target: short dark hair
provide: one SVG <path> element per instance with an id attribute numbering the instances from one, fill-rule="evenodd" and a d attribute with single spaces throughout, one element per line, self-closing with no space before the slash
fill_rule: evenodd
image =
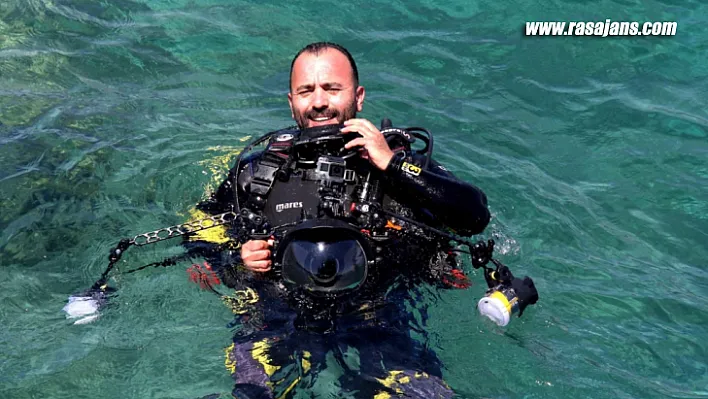
<path id="1" fill-rule="evenodd" d="M 291 63 L 290 74 L 290 87 L 292 87 L 292 75 L 294 64 L 299 56 L 304 53 L 312 53 L 316 55 L 328 49 L 333 49 L 340 52 L 346 56 L 352 69 L 355 86 L 359 86 L 359 78 L 358 71 L 355 60 L 347 49 L 338 44 L 330 42 L 316 42 L 307 45 L 296 54 Z"/>

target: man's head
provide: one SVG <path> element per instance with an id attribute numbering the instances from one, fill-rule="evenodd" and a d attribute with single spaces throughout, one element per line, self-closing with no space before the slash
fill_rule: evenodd
<path id="1" fill-rule="evenodd" d="M 325 42 L 318 42 L 309 45 L 300 50 L 291 63 L 290 82 L 290 90 L 288 94 L 288 98 L 293 118 L 300 128 L 310 127 L 342 122 L 355 117 L 357 112 L 362 110 L 365 93 L 364 87 L 359 86 L 358 72 L 355 61 L 348 51 L 337 44 Z"/>

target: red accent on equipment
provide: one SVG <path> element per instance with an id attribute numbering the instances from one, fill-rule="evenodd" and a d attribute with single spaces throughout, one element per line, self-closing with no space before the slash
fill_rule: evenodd
<path id="1" fill-rule="evenodd" d="M 448 275 L 443 276 L 442 280 L 446 284 L 452 287 L 459 289 L 466 289 L 470 287 L 471 283 L 468 278 L 464 273 L 464 272 L 458 269 L 452 269 L 449 276 L 453 278 L 448 278 Z"/>
<path id="2" fill-rule="evenodd" d="M 221 282 L 217 275 L 213 270 L 211 266 L 205 261 L 203 267 L 198 264 L 194 264 L 186 270 L 189 275 L 190 281 L 199 284 L 201 289 L 206 289 L 214 285 L 220 285 Z"/>

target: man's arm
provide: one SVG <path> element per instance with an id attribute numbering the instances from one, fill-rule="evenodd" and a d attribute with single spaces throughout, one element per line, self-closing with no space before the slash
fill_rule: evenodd
<path id="1" fill-rule="evenodd" d="M 384 175 L 388 176 L 393 191 L 406 197 L 404 201 L 429 210 L 444 224 L 457 231 L 458 234 L 468 236 L 481 233 L 489 223 L 490 218 L 486 197 L 480 189 L 457 179 L 434 162 L 430 170 L 422 170 L 422 156 L 401 158 L 395 156 L 380 130 L 369 121 L 364 119 L 351 119 L 344 122 L 345 127 L 340 130 L 343 134 L 355 132 L 362 136 L 347 143 L 344 148 L 364 147 L 370 162 L 379 170 L 384 170 Z"/>
<path id="2" fill-rule="evenodd" d="M 232 210 L 235 203 L 234 190 L 234 184 L 236 175 L 242 171 L 239 187 L 239 200 L 242 207 L 246 199 L 246 193 L 250 179 L 250 163 L 255 160 L 261 155 L 261 151 L 250 154 L 243 158 L 239 164 L 234 166 L 229 172 L 228 176 L 221 184 L 218 188 L 207 200 L 203 201 L 197 205 L 198 209 L 210 214 L 218 214 Z"/>
<path id="3" fill-rule="evenodd" d="M 199 204 L 198 208 L 206 213 L 215 214 L 226 212 L 231 210 L 235 210 L 234 183 L 238 188 L 238 196 L 241 207 L 246 204 L 247 194 L 250 190 L 250 184 L 253 177 L 253 173 L 252 168 L 256 168 L 255 162 L 262 154 L 261 150 L 250 154 L 241 160 L 240 164 L 231 169 L 227 178 L 209 199 Z M 265 272 L 270 270 L 272 263 L 270 259 L 271 253 L 271 243 L 264 240 L 250 240 L 239 246 L 234 259 L 241 263 L 249 270 L 255 272 Z M 238 174 L 238 181 L 235 179 Z"/>
<path id="4" fill-rule="evenodd" d="M 458 179 L 436 162 L 431 160 L 428 171 L 422 168 L 424 157 L 420 156 L 413 157 L 409 155 L 405 157 L 397 156 L 392 159 L 385 171 L 392 188 L 397 192 L 405 196 L 411 202 L 419 207 L 427 209 L 444 224 L 464 236 L 470 236 L 483 232 L 490 220 L 490 215 L 487 205 L 487 197 L 481 189 Z"/>
<path id="5" fill-rule="evenodd" d="M 231 262 L 241 263 L 240 254 L 238 250 L 238 245 L 228 233 L 228 226 L 220 226 L 192 234 L 183 243 L 190 255 L 203 257 L 216 266 L 225 262 L 220 262 L 224 248 L 229 248 Z M 238 171 L 246 169 L 243 173 L 248 174 L 248 165 L 261 153 L 257 152 L 246 157 L 229 171 L 228 177 L 223 181 L 215 192 L 211 194 L 209 198 L 196 205 L 196 211 L 191 212 L 193 219 L 200 219 L 210 215 L 216 215 L 233 210 L 234 202 L 234 189 L 233 185 Z M 239 198 L 242 204 L 246 201 L 246 196 L 243 188 L 239 186 Z M 244 181 L 249 179 L 240 179 Z"/>

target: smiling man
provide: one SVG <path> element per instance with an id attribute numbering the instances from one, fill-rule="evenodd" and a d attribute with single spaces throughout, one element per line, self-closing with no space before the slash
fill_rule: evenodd
<path id="1" fill-rule="evenodd" d="M 313 43 L 300 50 L 292 61 L 288 102 L 298 129 L 276 131 L 265 150 L 250 155 L 237 164 L 211 199 L 199 205 L 201 210 L 215 214 L 233 209 L 235 191 L 241 205 L 254 208 L 273 226 L 297 225 L 306 227 L 322 222 L 317 227 L 340 226 L 328 233 L 310 241 L 292 229 L 290 242 L 287 235 L 273 248 L 272 242 L 252 238 L 240 246 L 239 265 L 210 256 L 210 263 L 229 286 L 249 288 L 254 304 L 247 310 L 249 335 L 241 330 L 228 354 L 227 362 L 237 382 L 233 396 L 245 398 L 285 397 L 310 386 L 305 383 L 327 366 L 330 355 L 350 371 L 342 376 L 336 397 L 357 392 L 357 397 L 387 397 L 403 395 L 420 398 L 451 397 L 452 392 L 443 381 L 440 362 L 428 346 L 412 338 L 410 331 L 421 327 L 405 303 L 412 301 L 411 289 L 421 282 L 444 288 L 465 288 L 469 285 L 448 242 L 441 242 L 409 232 L 376 240 L 376 248 L 362 249 L 372 233 L 361 227 L 349 229 L 358 219 L 354 213 L 357 203 L 364 202 L 438 228 L 449 228 L 466 237 L 483 232 L 490 219 L 486 197 L 479 188 L 461 181 L 428 156 L 413 153 L 404 134 L 389 142 L 381 131 L 368 120 L 356 117 L 363 108 L 366 91 L 360 84 L 356 63 L 348 51 L 335 43 Z M 347 135 L 335 148 L 358 149 L 361 156 L 350 156 L 341 151 L 318 153 L 311 159 L 295 151 L 283 150 L 294 140 L 313 137 L 312 132 L 335 127 L 332 143 Z M 340 288 L 348 294 L 305 299 L 300 291 L 336 293 Z M 280 254 L 279 270 L 273 270 L 274 251 Z M 275 178 L 277 171 L 284 171 L 288 178 Z M 331 174 L 337 167 L 342 173 L 339 179 Z"/>
<path id="2" fill-rule="evenodd" d="M 291 65 L 289 102 L 293 118 L 300 128 L 312 127 L 335 123 L 342 123 L 355 117 L 357 112 L 362 112 L 365 95 L 365 88 L 359 85 L 358 71 L 355 62 L 347 50 L 335 44 L 316 43 L 306 47 L 295 56 Z"/>
<path id="3" fill-rule="evenodd" d="M 363 136 L 347 144 L 346 148 L 361 146 L 366 150 L 362 152 L 379 170 L 384 170 L 389 164 L 394 155 L 378 128 L 366 119 L 355 119 L 357 113 L 362 111 L 366 92 L 364 87 L 359 85 L 358 69 L 353 58 L 347 50 L 337 44 L 320 42 L 308 45 L 295 56 L 291 65 L 289 103 L 293 119 L 301 129 L 337 123 L 345 125 L 341 133 L 356 132 Z"/>

